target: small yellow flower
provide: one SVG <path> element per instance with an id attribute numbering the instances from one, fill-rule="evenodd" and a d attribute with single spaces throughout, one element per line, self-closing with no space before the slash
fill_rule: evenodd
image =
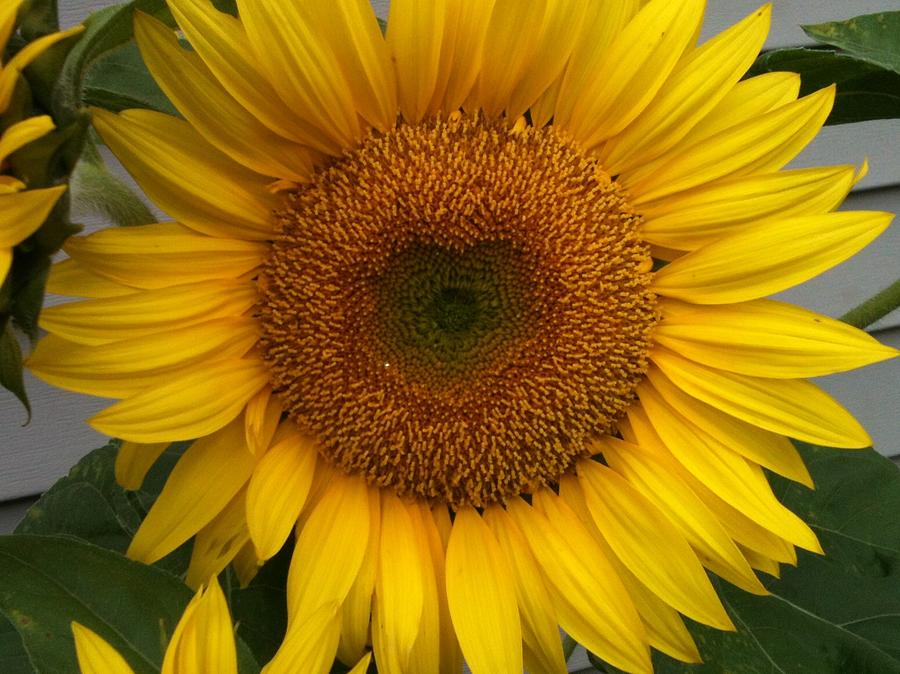
<path id="1" fill-rule="evenodd" d="M 69 259 L 53 270 L 51 290 L 85 299 L 45 310 L 41 323 L 49 332 L 29 362 L 37 376 L 68 389 L 121 400 L 90 420 L 96 430 L 125 439 L 116 467 L 121 484 L 134 489 L 169 442 L 194 438 L 129 547 L 130 557 L 152 563 L 195 536 L 188 582 L 194 586 L 232 562 L 245 581 L 296 532 L 296 545 L 287 586 L 289 630 L 272 666 L 285 667 L 323 607 L 340 606 L 339 618 L 321 622 L 315 672 L 326 672 L 334 656 L 354 663 L 371 643 L 381 672 L 459 672 L 463 656 L 476 674 L 565 673 L 558 627 L 620 670 L 649 672 L 651 646 L 684 661 L 700 659 L 681 616 L 723 629 L 734 629 L 707 576 L 707 570 L 754 594 L 767 592 L 755 573 L 797 561 L 795 547 L 822 552 L 813 530 L 775 499 L 763 468 L 808 485 L 811 478 L 789 438 L 848 448 L 869 446 L 869 436 L 842 406 L 806 380 L 896 356 L 864 333 L 825 317 L 764 297 L 795 285 L 850 257 L 889 226 L 890 213 L 834 212 L 861 175 L 854 166 L 782 170 L 821 128 L 833 104 L 833 86 L 801 98 L 797 74 L 773 73 L 741 81 L 767 36 L 771 7 L 766 5 L 720 35 L 698 46 L 703 0 L 597 2 L 590 0 L 392 0 L 385 37 L 367 0 L 238 0 L 238 18 L 219 12 L 206 0 L 168 0 L 189 50 L 169 27 L 139 14 L 135 31 L 146 63 L 183 118 L 142 110 L 94 113 L 97 130 L 150 197 L 177 222 L 103 231 L 68 241 Z"/>
<path id="2" fill-rule="evenodd" d="M 45 114 L 12 124 L 0 132 L 0 284 L 5 279 L 12 261 L 12 249 L 31 235 L 40 227 L 66 188 L 62 186 L 26 191 L 27 186 L 14 176 L 5 174 L 7 160 L 11 154 L 33 141 L 52 131 L 55 127 L 50 117 Z M 0 62 L 0 115 L 7 110 L 21 71 L 45 50 L 57 42 L 83 30 L 80 26 L 73 29 L 45 36 L 27 45 L 6 63 Z M 14 27 L 18 9 L 24 0 L 4 0 L 0 9 L 0 59 Z"/>

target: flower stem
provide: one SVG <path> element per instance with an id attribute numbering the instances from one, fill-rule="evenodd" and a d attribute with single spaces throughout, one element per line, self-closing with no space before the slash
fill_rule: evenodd
<path id="1" fill-rule="evenodd" d="M 900 278 L 891 285 L 843 315 L 840 320 L 860 329 L 864 329 L 900 306 Z"/>

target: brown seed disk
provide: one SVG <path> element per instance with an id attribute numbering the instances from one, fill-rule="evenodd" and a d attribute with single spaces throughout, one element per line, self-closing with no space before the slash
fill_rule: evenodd
<path id="1" fill-rule="evenodd" d="M 475 116 L 454 116 L 375 135 L 318 174 L 314 182 L 291 195 L 290 206 L 279 214 L 280 232 L 262 272 L 260 311 L 263 353 L 286 411 L 300 426 L 318 438 L 323 455 L 335 465 L 403 494 L 451 504 L 483 506 L 558 480 L 586 450 L 585 440 L 608 431 L 630 402 L 645 370 L 651 331 L 656 322 L 655 298 L 649 290 L 650 253 L 637 234 L 638 220 L 618 186 L 593 161 L 551 127 L 516 129 Z"/>

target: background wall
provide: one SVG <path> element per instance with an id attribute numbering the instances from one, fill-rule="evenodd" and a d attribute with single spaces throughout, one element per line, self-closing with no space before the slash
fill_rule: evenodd
<path id="1" fill-rule="evenodd" d="M 32 422 L 25 426 L 25 413 L 12 396 L 0 392 L 0 426 L 4 434 L 0 458 L 0 534 L 11 530 L 34 499 L 60 477 L 85 453 L 104 444 L 106 439 L 90 429 L 83 421 L 109 403 L 59 391 L 29 377 L 27 384 L 34 411 Z M 900 154 L 896 153 L 900 136 L 900 119 L 826 128 L 793 165 L 798 167 L 870 160 L 871 170 L 843 208 L 900 211 Z M 891 283 L 900 271 L 900 228 L 897 224 L 858 256 L 823 275 L 778 297 L 836 317 Z M 888 456 L 900 455 L 900 359 L 848 374 L 835 376 L 819 382 L 859 417 L 875 439 L 876 449 Z M 773 0 L 773 29 L 766 47 L 796 46 L 810 43 L 798 25 L 841 19 L 861 14 L 898 8 L 893 0 L 845 0 L 841 3 L 816 0 Z M 703 36 L 712 36 L 757 8 L 761 0 L 710 0 Z M 107 0 L 59 0 L 63 27 L 79 24 L 90 12 L 116 3 Z M 896 311 L 871 328 L 880 340 L 900 348 L 900 311 Z M 86 213 L 75 213 L 73 218 L 91 229 L 104 225 Z M 373 0 L 378 15 L 387 17 L 388 0 Z M 573 671 L 588 665 L 581 654 L 572 660 Z"/>

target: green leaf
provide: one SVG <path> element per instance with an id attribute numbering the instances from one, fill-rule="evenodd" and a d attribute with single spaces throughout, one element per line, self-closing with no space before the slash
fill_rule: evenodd
<path id="1" fill-rule="evenodd" d="M 834 107 L 826 123 L 831 125 L 900 117 L 900 76 L 896 73 L 850 55 L 840 54 L 828 49 L 814 49 L 799 48 L 776 50 L 762 54 L 747 75 L 753 76 L 768 72 L 781 71 L 798 72 L 801 76 L 801 96 L 833 84 L 837 83 L 837 93 Z"/>
<path id="2" fill-rule="evenodd" d="M 184 449 L 184 442 L 169 448 L 159 459 L 149 473 L 141 490 L 128 492 L 121 488 L 115 480 L 114 465 L 119 442 L 113 440 L 107 445 L 88 454 L 72 468 L 67 476 L 57 481 L 28 511 L 16 529 L 15 534 L 61 534 L 70 535 L 113 551 L 124 553 L 141 522 L 157 497 L 167 476 Z M 185 545 L 154 565 L 180 576 L 186 571 L 189 560 L 190 545 Z"/>
<path id="3" fill-rule="evenodd" d="M 80 211 L 96 214 L 120 226 L 140 225 L 156 222 L 156 218 L 140 197 L 119 178 L 109 171 L 93 142 L 88 141 L 84 152 L 72 175 L 70 188 L 72 201 Z"/>
<path id="4" fill-rule="evenodd" d="M 0 614 L 0 672 L 7 674 L 34 674 L 35 670 L 30 661 L 19 634 L 14 627 L 4 615 Z"/>
<path id="5" fill-rule="evenodd" d="M 164 0 L 137 0 L 131 3 L 109 7 L 91 14 L 84 22 L 86 29 L 80 41 L 70 52 L 62 70 L 53 94 L 53 111 L 58 118 L 66 119 L 77 114 L 83 105 L 83 90 L 90 70 L 113 52 L 133 40 L 133 14 L 135 10 L 143 11 L 167 21 L 171 25 L 173 20 L 165 5 Z"/>
<path id="6" fill-rule="evenodd" d="M 24 384 L 22 358 L 21 350 L 11 325 L 8 321 L 0 334 L 0 385 L 15 395 L 20 402 L 25 408 L 27 413 L 26 423 L 30 422 L 31 416 L 31 409 Z"/>
<path id="7" fill-rule="evenodd" d="M 164 643 L 171 634 L 191 596 L 191 591 L 176 579 L 163 571 L 131 561 L 118 554 L 75 539 L 49 536 L 13 535 L 0 538 L 0 608 L 17 630 L 37 672 L 78 672 L 69 623 L 75 620 L 100 634 L 123 655 L 137 674 L 155 674 L 161 665 Z"/>
<path id="8" fill-rule="evenodd" d="M 135 42 L 129 42 L 108 54 L 94 65 L 87 74 L 84 81 L 83 100 L 85 105 L 98 106 L 116 112 L 131 108 L 147 108 L 171 114 L 178 113 L 152 77 L 143 60 Z"/>
<path id="9" fill-rule="evenodd" d="M 731 634 L 691 623 L 690 628 L 706 664 L 686 665 L 654 652 L 655 674 L 782 674 L 800 672 L 823 674 L 895 674 L 900 672 L 900 517 L 900 472 L 895 465 L 872 450 L 842 450 L 798 444 L 818 488 L 814 492 L 780 478 L 771 479 L 781 501 L 809 523 L 819 537 L 827 555 L 819 556 L 800 551 L 798 567 L 782 566 L 781 580 L 764 576 L 764 583 L 772 594 L 768 597 L 752 596 L 722 581 L 716 581 L 717 589 L 738 630 Z M 614 672 L 609 666 L 599 663 L 600 668 Z"/>
<path id="10" fill-rule="evenodd" d="M 900 11 L 892 11 L 854 17 L 849 20 L 802 26 L 807 35 L 818 42 L 836 47 L 843 50 L 850 55 L 900 74 Z"/>

